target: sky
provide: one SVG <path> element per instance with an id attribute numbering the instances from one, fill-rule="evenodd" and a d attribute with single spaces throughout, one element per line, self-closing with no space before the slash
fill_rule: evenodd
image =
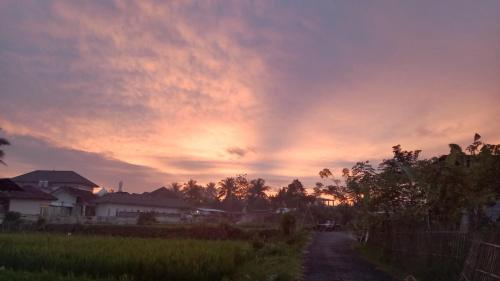
<path id="1" fill-rule="evenodd" d="M 245 173 L 251 178 L 262 177 L 275 189 L 298 177 L 309 187 L 319 180 L 318 171 L 326 167 L 333 168 L 334 174 L 358 161 L 369 160 L 375 163 L 391 156 L 391 147 L 399 143 L 406 149 L 422 149 L 424 157 L 448 152 L 448 143 L 469 144 L 477 131 L 487 143 L 500 143 L 500 1 L 166 1 L 0 1 L 0 119 L 1 135 L 12 143 L 5 149 L 7 166 L 0 166 L 0 177 L 14 176 L 37 169 L 74 170 L 103 187 L 116 188 L 120 180 L 124 182 L 124 190 L 133 192 L 148 191 L 175 181 L 184 182 L 191 178 L 203 183 Z"/>

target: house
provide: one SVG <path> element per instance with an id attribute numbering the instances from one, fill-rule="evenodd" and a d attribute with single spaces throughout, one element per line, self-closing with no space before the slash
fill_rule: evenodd
<path id="1" fill-rule="evenodd" d="M 50 204 L 49 215 L 52 216 L 95 216 L 95 204 L 94 200 L 97 199 L 97 196 L 91 192 L 86 190 L 78 189 L 73 187 L 63 186 L 52 192 L 51 194 L 58 199 Z"/>
<path id="2" fill-rule="evenodd" d="M 47 214 L 50 203 L 56 199 L 55 197 L 39 190 L 31 186 L 25 186 L 21 187 L 10 179 L 0 179 L 0 213 L 4 214 L 10 211 L 13 212 L 19 212 L 25 217 L 38 218 L 38 216 Z"/>
<path id="3" fill-rule="evenodd" d="M 36 187 L 43 191 L 50 193 L 56 190 L 61 187 L 70 187 L 74 188 L 88 191 L 93 192 L 94 188 L 98 188 L 98 185 L 89 180 L 84 177 L 73 171 L 61 171 L 41 170 L 37 170 L 15 177 L 11 179 L 21 187 L 26 185 Z"/>
<path id="4" fill-rule="evenodd" d="M 160 214 L 180 215 L 191 209 L 182 199 L 175 195 L 175 193 L 163 187 L 149 193 L 147 192 L 140 194 L 132 194 L 125 192 L 120 192 L 108 193 L 98 198 L 94 201 L 96 205 L 96 216 L 100 217 L 121 216 L 125 216 L 133 214 L 137 214 L 143 212 L 153 212 Z"/>

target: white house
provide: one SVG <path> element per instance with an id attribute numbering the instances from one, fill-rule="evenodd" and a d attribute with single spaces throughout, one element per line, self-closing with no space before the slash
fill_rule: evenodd
<path id="1" fill-rule="evenodd" d="M 89 191 L 75 188 L 73 187 L 61 187 L 51 193 L 58 200 L 51 202 L 50 206 L 49 215 L 52 216 L 95 216 L 95 205 L 94 200 L 98 197 Z"/>
<path id="2" fill-rule="evenodd" d="M 163 187 L 150 193 L 132 194 L 125 192 L 117 192 L 105 194 L 94 201 L 96 205 L 96 216 L 100 217 L 119 216 L 130 214 L 145 212 L 154 212 L 160 214 L 181 214 L 190 208 L 182 199 L 178 197 L 172 192 Z"/>
<path id="3" fill-rule="evenodd" d="M 20 187 L 9 179 L 0 179 L 0 213 L 14 212 L 18 212 L 25 216 L 37 217 L 40 215 L 44 215 L 48 210 L 50 203 L 57 199 L 51 195 L 41 191 L 33 187 L 29 186 Z"/>

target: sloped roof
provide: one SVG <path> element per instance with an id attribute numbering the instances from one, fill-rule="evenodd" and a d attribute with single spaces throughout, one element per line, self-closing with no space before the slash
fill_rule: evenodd
<path id="1" fill-rule="evenodd" d="M 49 194 L 39 190 L 37 188 L 30 186 L 23 186 L 20 190 L 6 191 L 0 192 L 0 197 L 2 198 L 15 199 L 22 199 L 29 200 L 27 199 L 38 200 L 42 200 L 53 201 L 58 199 Z"/>
<path id="2" fill-rule="evenodd" d="M 6 178 L 2 178 L 1 180 L 0 178 L 0 191 L 20 191 L 23 189 L 10 179 Z"/>
<path id="3" fill-rule="evenodd" d="M 84 177 L 73 171 L 61 171 L 41 170 L 37 170 L 12 178 L 13 181 L 18 182 L 38 182 L 42 180 L 46 180 L 50 183 L 73 184 L 78 184 L 83 186 L 94 187 L 99 186 Z"/>
<path id="4" fill-rule="evenodd" d="M 165 187 L 161 187 L 149 193 L 148 192 L 142 193 L 146 195 L 147 194 L 154 196 L 158 196 L 165 197 L 169 198 L 180 199 L 180 195 L 175 192 L 172 190 L 168 189 Z"/>
<path id="5" fill-rule="evenodd" d="M 81 199 L 82 203 L 91 204 L 97 197 L 96 195 L 89 191 L 79 189 L 71 187 L 67 187 L 65 186 L 59 188 L 50 194 L 55 194 L 55 193 L 63 191 L 75 197 L 77 197 Z"/>
<path id="6" fill-rule="evenodd" d="M 177 208 L 186 208 L 190 207 L 182 200 L 177 198 L 170 198 L 163 196 L 155 196 L 149 193 L 141 194 L 132 194 L 125 192 L 115 192 L 106 194 L 99 198 L 94 201 L 96 204 L 109 203 L 128 205 L 141 206 L 154 207 Z"/>

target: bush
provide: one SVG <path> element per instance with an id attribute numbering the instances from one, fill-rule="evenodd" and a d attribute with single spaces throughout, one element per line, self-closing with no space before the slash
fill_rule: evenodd
<path id="1" fill-rule="evenodd" d="M 288 236 L 294 233 L 295 232 L 296 222 L 296 217 L 289 213 L 285 213 L 287 214 L 284 214 L 281 220 L 281 227 L 284 234 Z"/>
<path id="2" fill-rule="evenodd" d="M 17 212 L 16 212 L 11 211 L 7 212 L 4 218 L 4 223 L 20 223 L 21 219 L 21 213 Z"/>
<path id="3" fill-rule="evenodd" d="M 143 213 L 140 213 L 137 220 L 137 224 L 140 225 L 149 225 L 156 224 L 157 222 L 155 215 L 153 212 L 147 212 Z"/>

